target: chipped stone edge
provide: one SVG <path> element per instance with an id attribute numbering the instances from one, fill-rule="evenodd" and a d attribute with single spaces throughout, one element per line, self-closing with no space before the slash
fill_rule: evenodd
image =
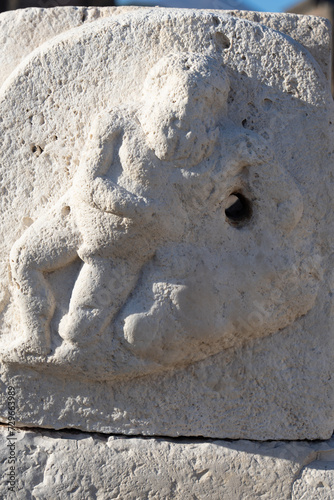
<path id="1" fill-rule="evenodd" d="M 240 10 L 198 9 L 198 12 L 209 13 L 231 16 L 261 24 L 278 31 L 292 38 L 306 48 L 319 64 L 326 77 L 329 82 L 331 81 L 331 39 L 332 35 L 331 24 L 329 20 L 321 17 L 286 13 L 272 13 Z M 39 8 L 31 8 L 14 11 L 4 12 L 0 14 L 0 33 L 4 30 L 1 28 L 19 15 L 22 23 L 31 23 L 31 13 L 35 12 L 36 17 L 42 15 L 49 16 L 54 12 L 65 9 L 73 11 L 73 26 L 64 30 L 59 30 L 58 34 L 69 29 L 104 18 L 113 16 L 117 16 L 131 11 L 164 9 L 161 7 L 141 7 L 135 6 L 113 7 L 67 7 L 56 7 L 47 9 Z M 55 36 L 53 32 L 50 37 L 46 36 L 44 41 L 49 40 Z M 184 10 L 182 9 L 168 9 L 171 10 Z"/>

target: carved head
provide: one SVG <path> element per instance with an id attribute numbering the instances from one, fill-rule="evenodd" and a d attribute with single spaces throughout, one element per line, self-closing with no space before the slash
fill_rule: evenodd
<path id="1" fill-rule="evenodd" d="M 224 68 L 213 58 L 205 55 L 193 53 L 178 53 L 169 55 L 159 60 L 149 72 L 144 84 L 143 93 L 143 105 L 140 115 L 141 124 L 146 134 L 148 143 L 160 160 L 175 161 L 176 166 L 191 167 L 199 163 L 205 157 L 209 155 L 217 138 L 217 121 L 226 111 L 227 96 L 229 91 L 229 80 Z"/>

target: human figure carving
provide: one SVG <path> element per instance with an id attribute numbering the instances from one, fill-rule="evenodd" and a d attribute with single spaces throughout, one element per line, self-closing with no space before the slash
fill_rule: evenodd
<path id="1" fill-rule="evenodd" d="M 145 79 L 141 101 L 117 107 L 97 117 L 93 125 L 70 189 L 60 200 L 26 230 L 13 247 L 10 255 L 11 269 L 25 334 L 10 345 L 6 359 L 25 363 L 29 354 L 35 359 L 51 353 L 50 323 L 56 306 L 54 297 L 44 274 L 61 268 L 80 258 L 83 265 L 74 285 L 67 314 L 60 320 L 59 333 L 64 342 L 56 355 L 67 357 L 68 346 L 77 352 L 105 340 L 106 331 L 121 349 L 138 361 L 138 374 L 143 365 L 153 367 L 192 362 L 250 339 L 276 332 L 307 312 L 314 303 L 318 280 L 316 273 L 300 262 L 298 243 L 292 232 L 303 215 L 303 202 L 300 192 L 291 176 L 277 163 L 264 140 L 255 133 L 235 125 L 228 117 L 227 103 L 229 82 L 226 72 L 214 58 L 197 54 L 171 54 L 156 63 Z M 252 320 L 256 306 L 264 312 L 255 325 Z M 125 367 L 123 359 L 119 366 L 109 368 L 113 376 Z M 270 295 L 273 290 L 278 291 L 275 299 Z"/>
<path id="2" fill-rule="evenodd" d="M 144 85 L 143 100 L 138 104 L 119 107 L 98 117 L 93 126 L 70 190 L 52 207 L 29 227 L 12 248 L 10 259 L 12 277 L 16 287 L 16 297 L 20 308 L 24 334 L 9 349 L 22 361 L 27 355 L 44 356 L 50 353 L 51 343 L 49 326 L 56 306 L 53 294 L 44 275 L 72 263 L 79 255 L 83 264 L 73 290 L 67 315 L 62 318 L 58 332 L 65 340 L 80 346 L 96 342 L 123 305 L 137 281 L 143 265 L 152 258 L 157 248 L 164 242 L 181 240 L 186 218 L 181 199 L 175 193 L 174 185 L 170 180 L 176 169 L 189 169 L 209 158 L 217 145 L 218 133 L 217 122 L 225 113 L 229 86 L 227 74 L 214 59 L 198 54 L 171 54 L 158 62 L 149 73 Z"/>

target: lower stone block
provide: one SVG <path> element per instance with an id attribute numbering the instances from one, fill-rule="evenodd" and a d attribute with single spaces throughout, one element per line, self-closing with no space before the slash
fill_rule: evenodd
<path id="1" fill-rule="evenodd" d="M 117 499 L 121 500 L 140 499 L 220 500 L 257 499 L 279 500 L 332 499 L 334 484 L 334 439 L 320 442 L 283 442 L 275 441 L 260 443 L 243 440 L 239 441 L 143 438 L 83 433 L 72 431 L 40 431 L 15 430 L 2 426 L 0 433 L 0 455 L 1 471 L 0 498 L 9 498 L 46 500 L 51 498 L 64 499 Z"/>

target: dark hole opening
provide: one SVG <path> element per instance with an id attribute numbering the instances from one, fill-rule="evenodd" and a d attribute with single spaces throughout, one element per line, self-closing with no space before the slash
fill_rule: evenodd
<path id="1" fill-rule="evenodd" d="M 225 214 L 229 222 L 233 225 L 238 225 L 247 221 L 251 218 L 252 214 L 252 210 L 251 203 L 245 196 L 240 193 L 234 193 L 229 196 L 227 203 L 227 206 L 225 210 Z"/>

